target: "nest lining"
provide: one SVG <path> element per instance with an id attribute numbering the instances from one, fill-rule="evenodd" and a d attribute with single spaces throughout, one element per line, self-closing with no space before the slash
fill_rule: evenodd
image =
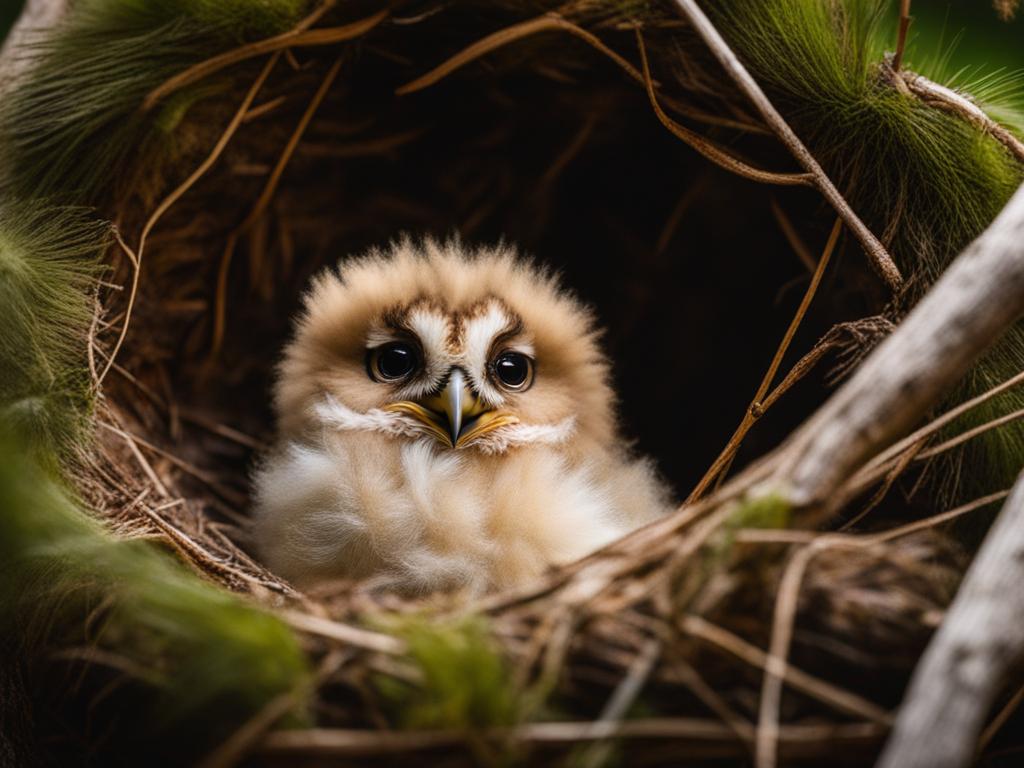
<path id="1" fill-rule="evenodd" d="M 150 236 L 140 264 L 137 238 L 157 205 L 215 144 L 245 87 L 261 76 L 265 60 L 232 69 L 227 97 L 197 102 L 177 131 L 178 160 L 127 182 L 111 212 L 124 236 L 110 252 L 115 289 L 104 294 L 95 332 L 97 379 L 103 374 L 103 397 L 95 416 L 98 449 L 79 456 L 77 485 L 99 515 L 125 537 L 159 538 L 215 582 L 279 608 L 287 600 L 312 658 L 325 666 L 314 711 L 316 724 L 351 730 L 404 724 L 366 680 L 370 674 L 392 678 L 408 697 L 424 681 L 396 661 L 416 641 L 399 631 L 401 647 L 374 640 L 340 642 L 308 617 L 326 616 L 349 625 L 386 612 L 460 612 L 442 599 L 411 603 L 352 584 L 331 585 L 303 597 L 252 560 L 245 543 L 246 470 L 271 433 L 267 395 L 274 356 L 286 337 L 300 291 L 313 271 L 404 230 L 492 241 L 504 235 L 562 269 L 608 325 L 626 421 L 680 489 L 691 488 L 714 457 L 736 413 L 741 413 L 789 318 L 774 302 L 796 303 L 790 284 L 808 279 L 771 211 L 772 195 L 707 166 L 657 124 L 642 88 L 581 43 L 566 57 L 559 42 L 498 51 L 495 58 L 420 95 L 394 100 L 394 86 L 411 81 L 440 50 L 457 49 L 455 28 L 429 18 L 418 25 L 388 27 L 358 46 L 326 54 L 302 50 L 278 61 L 217 164 L 168 210 Z M 641 682 L 649 715 L 633 726 L 641 760 L 744 758 L 750 747 L 787 540 L 744 530 L 772 524 L 772 516 L 735 504 L 710 527 L 696 513 L 715 509 L 709 502 L 624 541 L 523 594 L 495 596 L 479 606 L 522 694 L 501 716 L 513 722 L 540 716 L 525 703 L 535 695 L 576 721 L 608 717 L 602 706 L 628 680 Z M 876 750 L 910 669 L 955 586 L 962 562 L 950 543 L 927 531 L 869 545 L 839 544 L 810 560 L 791 616 L 795 624 L 779 742 L 782 756 L 813 761 L 843 745 L 853 762 Z M 793 346 L 807 350 L 829 327 L 877 311 L 883 296 L 855 248 L 847 245 Z M 750 436 L 740 461 L 778 442 L 827 392 L 820 375 L 805 382 L 801 402 L 783 399 Z M 800 229 L 823 242 L 830 222 L 812 192 L 794 191 L 774 195 Z M 595 737 L 579 727 L 561 739 L 497 734 L 489 749 L 524 748 L 551 760 Z M 318 756 L 318 750 L 284 734 L 268 737 L 261 747 L 269 757 Z M 633 404 L 685 402 L 677 433 L 666 434 L 663 415 Z M 655 44 L 673 25 L 651 30 L 652 59 L 664 72 L 673 46 Z M 719 92 L 721 84 L 699 69 L 688 83 L 690 96 Z M 786 157 L 755 135 L 743 147 L 766 163 Z M 409 751 L 460 748 L 460 738 L 440 736 L 409 745 Z M 387 748 L 383 737 L 335 751 L 381 755 Z M 597 20 L 591 23 L 622 46 L 633 34 Z M 736 100 L 717 112 L 741 123 L 753 120 Z M 118 349 L 134 276 L 140 277 L 124 342 Z M 358 658 L 333 669 L 339 647 Z M 311 117 L 297 142 L 292 139 L 307 113 Z M 288 159 L 275 184 L 275 164 Z"/>

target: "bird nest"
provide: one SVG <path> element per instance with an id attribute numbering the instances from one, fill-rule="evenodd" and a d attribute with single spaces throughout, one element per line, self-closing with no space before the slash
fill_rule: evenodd
<path id="1" fill-rule="evenodd" d="M 740 28 L 732 41 L 844 192 L 846 201 L 891 250 L 915 241 L 923 264 L 899 290 L 857 233 L 843 237 L 811 173 L 793 169 L 791 153 L 673 5 L 501 3 L 322 6 L 283 34 L 230 46 L 162 77 L 132 109 L 162 132 L 109 162 L 110 181 L 90 199 L 115 226 L 89 332 L 89 373 L 99 395 L 91 418 L 93 439 L 67 462 L 81 498 L 121 538 L 157 541 L 218 587 L 245 595 L 295 629 L 315 676 L 301 694 L 312 729 L 277 729 L 297 707 L 294 690 L 223 726 L 209 764 L 226 765 L 255 754 L 268 763 L 394 761 L 420 752 L 438 760 L 498 762 L 508 755 L 537 764 L 569 759 L 593 766 L 624 756 L 631 765 L 747 761 L 755 749 L 788 761 L 868 763 L 879 749 L 913 666 L 950 599 L 965 564 L 938 526 L 1001 498 L 988 495 L 935 517 L 950 490 L 915 469 L 921 442 L 882 460 L 850 490 L 827 529 L 794 526 L 782 501 L 751 500 L 749 472 L 723 483 L 731 464 L 741 467 L 779 443 L 825 399 L 831 386 L 887 333 L 929 278 L 978 229 L 971 217 L 959 217 L 964 231 L 923 236 L 935 219 L 927 189 L 908 201 L 897 188 L 928 172 L 926 160 L 870 164 L 809 116 L 796 86 L 775 83 Z M 466 601 L 438 594 L 412 599 L 356 583 L 331 583 L 302 595 L 255 561 L 246 532 L 249 468 L 272 437 L 269 384 L 304 286 L 314 272 L 402 232 L 493 242 L 504 236 L 559 269 L 602 319 L 628 430 L 688 500 L 672 515 L 523 589 Z M 902 78 L 875 60 L 869 88 L 913 100 Z M 974 142 L 979 129 L 961 116 L 920 102 L 947 130 Z M 727 23 L 745 4 L 724 2 L 713 20 Z"/>

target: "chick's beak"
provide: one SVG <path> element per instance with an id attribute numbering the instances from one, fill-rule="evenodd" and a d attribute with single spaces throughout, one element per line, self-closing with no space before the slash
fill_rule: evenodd
<path id="1" fill-rule="evenodd" d="M 435 413 L 442 414 L 447 418 L 448 435 L 452 446 L 457 444 L 464 425 L 486 410 L 466 384 L 465 375 L 461 369 L 456 368 L 451 371 L 447 384 L 440 393 L 424 400 L 422 404 Z"/>
<path id="2" fill-rule="evenodd" d="M 385 410 L 403 413 L 413 417 L 420 422 L 428 433 L 449 447 L 462 447 L 482 435 L 508 424 L 516 423 L 518 419 L 514 416 L 489 409 L 468 386 L 465 374 L 460 368 L 453 368 L 445 385 L 438 393 L 424 398 L 418 402 L 400 401 L 386 406 Z"/>

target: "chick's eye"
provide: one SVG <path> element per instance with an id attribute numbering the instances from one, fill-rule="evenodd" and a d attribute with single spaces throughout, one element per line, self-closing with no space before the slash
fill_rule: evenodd
<path id="1" fill-rule="evenodd" d="M 494 374 L 498 381 L 508 389 L 519 390 L 525 389 L 532 383 L 533 373 L 533 361 L 526 355 L 516 352 L 507 351 L 500 354 L 494 359 L 493 366 Z"/>
<path id="2" fill-rule="evenodd" d="M 380 381 L 394 381 L 408 377 L 419 368 L 419 354 L 413 345 L 402 342 L 394 342 L 375 349 L 371 350 L 368 361 L 368 367 L 371 377 Z"/>

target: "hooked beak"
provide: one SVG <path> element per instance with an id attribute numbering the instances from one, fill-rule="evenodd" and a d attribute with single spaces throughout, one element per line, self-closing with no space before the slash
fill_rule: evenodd
<path id="1" fill-rule="evenodd" d="M 445 386 L 439 393 L 427 397 L 418 402 L 410 401 L 400 401 L 385 406 L 384 410 L 402 413 L 411 416 L 421 423 L 427 432 L 436 439 L 451 448 L 461 448 L 485 434 L 505 425 L 517 423 L 518 419 L 513 415 L 489 409 L 468 386 L 464 372 L 459 368 L 453 368 Z"/>

